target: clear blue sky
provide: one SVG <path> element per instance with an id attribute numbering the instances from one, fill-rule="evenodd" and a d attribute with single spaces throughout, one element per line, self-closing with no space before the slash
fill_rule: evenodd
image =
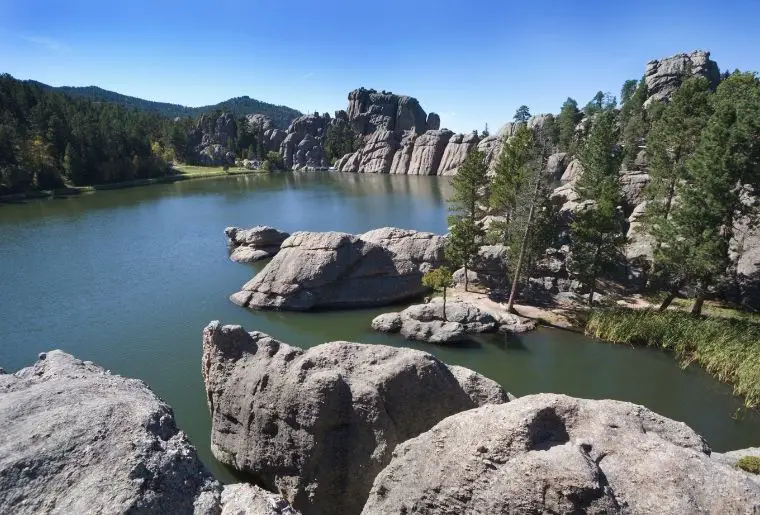
<path id="1" fill-rule="evenodd" d="M 527 104 L 533 113 L 556 111 L 568 95 L 585 104 L 599 89 L 617 94 L 624 79 L 640 78 L 648 60 L 695 49 L 710 50 L 722 69 L 760 70 L 759 0 L 598 2 L 480 0 L 386 0 L 381 2 L 314 0 L 224 0 L 198 2 L 193 0 L 80 1 L 0 0 L 0 70 L 23 79 L 34 79 L 54 85 L 94 85 L 138 97 L 193 106 L 216 103 L 227 98 L 244 95 L 305 111 L 345 109 L 347 92 L 362 85 L 416 96 L 426 110 L 440 113 L 443 125 L 457 131 L 481 130 L 486 122 L 493 131 L 510 119 L 518 105 Z"/>

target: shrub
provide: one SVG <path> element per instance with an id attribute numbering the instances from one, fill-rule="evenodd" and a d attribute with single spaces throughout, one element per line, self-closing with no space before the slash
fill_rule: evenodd
<path id="1" fill-rule="evenodd" d="M 754 456 L 747 456 L 742 458 L 737 462 L 736 466 L 741 469 L 747 472 L 754 474 L 760 474 L 760 457 Z"/>

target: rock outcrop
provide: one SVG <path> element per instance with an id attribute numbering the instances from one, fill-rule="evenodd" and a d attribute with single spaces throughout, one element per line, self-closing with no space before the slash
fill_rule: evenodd
<path id="1" fill-rule="evenodd" d="M 349 93 L 348 98 L 349 104 L 346 113 L 356 132 L 362 135 L 369 135 L 379 130 L 392 131 L 410 131 L 420 135 L 429 129 L 438 130 L 441 121 L 435 113 L 426 114 L 416 99 L 412 97 L 396 95 L 389 92 L 378 92 L 373 89 L 360 88 Z M 427 126 L 429 121 L 432 126 Z"/>
<path id="2" fill-rule="evenodd" d="M 233 143 L 237 135 L 237 125 L 233 114 L 229 112 L 224 112 L 218 115 L 209 112 L 201 116 L 196 126 L 188 135 L 188 144 L 194 151 L 193 161 L 201 165 L 212 166 L 222 166 L 235 164 L 235 157 Z"/>
<path id="3" fill-rule="evenodd" d="M 506 394 L 495 382 L 459 367 L 450 368 L 429 354 L 409 349 L 341 342 L 327 343 L 304 351 L 277 341 L 262 333 L 248 333 L 240 326 L 225 326 L 213 321 L 204 331 L 202 371 L 212 423 L 212 450 L 217 459 L 239 470 L 253 474 L 269 488 L 281 492 L 285 499 L 305 515 L 328 513 L 354 514 L 360 512 L 376 475 L 390 462 L 394 448 L 400 443 L 425 431 L 447 416 L 491 402 L 506 402 Z"/>
<path id="4" fill-rule="evenodd" d="M 441 176 L 456 175 L 458 168 L 464 161 L 467 156 L 472 149 L 477 147 L 479 140 L 478 134 L 473 133 L 468 134 L 458 134 L 451 136 L 446 146 L 439 165 L 436 174 Z"/>
<path id="5" fill-rule="evenodd" d="M 237 262 L 248 263 L 270 258 L 278 253 L 283 242 L 290 236 L 289 233 L 283 232 L 268 226 L 256 226 L 247 230 L 236 227 L 228 227 L 224 230 L 228 240 L 228 245 L 233 249 L 230 255 L 230 259 Z"/>
<path id="6" fill-rule="evenodd" d="M 286 168 L 291 168 L 295 170 L 306 169 L 326 169 L 329 164 L 322 146 L 323 139 L 330 124 L 335 122 L 328 113 L 320 114 L 316 113 L 302 116 L 293 121 L 287 130 L 287 134 L 282 141 L 280 149 Z"/>
<path id="7" fill-rule="evenodd" d="M 690 76 L 701 76 L 707 78 L 715 88 L 720 80 L 720 71 L 716 62 L 711 60 L 709 52 L 695 51 L 689 54 L 683 53 L 659 60 L 650 61 L 647 65 L 644 79 L 648 89 L 648 98 L 645 102 L 645 106 L 655 101 L 667 101 L 675 90 L 680 86 L 684 79 Z"/>
<path id="8" fill-rule="evenodd" d="M 394 228 L 381 228 L 359 235 L 334 232 L 297 232 L 284 241 L 278 254 L 250 281 L 243 286 L 242 290 L 231 297 L 232 301 L 239 305 L 252 308 L 294 310 L 300 311 L 318 308 L 337 308 L 384 305 L 421 295 L 428 290 L 421 285 L 422 274 L 440 265 L 443 258 L 444 237 L 434 234 Z"/>
<path id="9" fill-rule="evenodd" d="M 467 281 L 469 285 L 491 289 L 496 289 L 506 287 L 509 281 L 508 276 L 508 269 L 509 249 L 504 245 L 499 244 L 495 245 L 484 245 L 479 248 L 477 253 L 472 259 L 468 270 Z M 464 268 L 455 271 L 453 275 L 454 281 L 458 284 L 464 284 Z"/>
<path id="10" fill-rule="evenodd" d="M 218 515 L 300 515 L 281 496 L 267 491 L 255 485 L 241 483 L 224 486 L 221 496 L 221 511 Z"/>
<path id="11" fill-rule="evenodd" d="M 372 328 L 377 331 L 394 333 L 399 331 L 406 339 L 441 344 L 455 343 L 467 339 L 471 334 L 494 332 L 498 329 L 497 322 L 491 315 L 468 303 L 457 301 L 450 301 L 445 304 L 445 312 L 443 302 L 439 299 L 435 299 L 427 304 L 412 305 L 399 313 L 389 313 L 378 316 L 372 322 Z"/>
<path id="12" fill-rule="evenodd" d="M 221 487 L 204 468 L 186 437 L 177 427 L 171 408 L 157 398 L 143 382 L 111 374 L 90 362 L 83 362 L 59 350 L 40 354 L 41 359 L 32 366 L 13 374 L 0 374 L 0 512 L 17 514 L 36 513 L 81 513 L 218 514 Z"/>
<path id="13" fill-rule="evenodd" d="M 431 130 L 419 136 L 415 139 L 414 146 L 408 168 L 406 173 L 409 175 L 436 175 L 445 150 L 454 132 L 445 129 L 443 130 Z"/>
<path id="14" fill-rule="evenodd" d="M 643 407 L 624 402 L 575 399 L 560 395 L 543 394 L 522 397 L 503 405 L 486 406 L 447 418 L 425 433 L 398 446 L 390 463 L 377 477 L 362 513 L 366 515 L 413 513 L 439 514 L 464 513 L 755 513 L 760 509 L 760 486 L 743 474 L 710 458 L 710 451 L 702 438 L 684 424 L 660 416 Z"/>

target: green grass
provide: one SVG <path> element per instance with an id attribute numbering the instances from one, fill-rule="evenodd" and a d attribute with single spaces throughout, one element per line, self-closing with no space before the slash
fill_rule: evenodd
<path id="1" fill-rule="evenodd" d="M 194 166 L 190 165 L 175 165 L 174 169 L 184 175 L 195 177 L 207 177 L 242 174 L 255 173 L 258 171 L 239 167 L 230 167 L 227 172 L 221 167 Z"/>
<path id="2" fill-rule="evenodd" d="M 760 325 L 748 320 L 714 317 L 696 317 L 680 311 L 669 311 L 637 310 L 616 308 L 608 310 L 595 310 L 589 313 L 585 328 L 587 334 L 615 343 L 652 346 L 672 351 L 684 366 L 696 362 L 717 379 L 733 386 L 734 394 L 743 397 L 746 406 L 752 408 L 760 406 Z"/>
<path id="3" fill-rule="evenodd" d="M 760 457 L 752 456 L 745 456 L 738 461 L 736 465 L 739 468 L 747 472 L 754 474 L 760 474 Z"/>

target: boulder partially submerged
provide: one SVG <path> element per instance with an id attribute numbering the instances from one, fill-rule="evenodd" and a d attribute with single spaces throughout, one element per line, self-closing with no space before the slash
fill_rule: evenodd
<path id="1" fill-rule="evenodd" d="M 221 462 L 255 476 L 267 488 L 281 492 L 286 499 L 304 514 L 333 513 L 351 514 L 360 512 L 375 477 L 389 461 L 396 445 L 423 432 L 450 415 L 488 403 L 506 402 L 506 393 L 494 382 L 462 367 L 449 367 L 429 354 L 411 349 L 340 342 L 328 343 L 304 350 L 280 342 L 262 333 L 249 333 L 239 326 L 225 326 L 213 321 L 204 331 L 202 372 L 212 419 L 212 452 Z"/>
<path id="2" fill-rule="evenodd" d="M 289 233 L 283 232 L 268 226 L 256 226 L 247 230 L 236 227 L 228 227 L 224 230 L 228 240 L 228 244 L 234 249 L 230 255 L 230 259 L 237 262 L 248 263 L 270 258 L 278 253 L 283 242 L 290 236 Z"/>
<path id="3" fill-rule="evenodd" d="M 422 274 L 441 264 L 443 257 L 444 237 L 430 233 L 386 227 L 358 235 L 336 232 L 296 232 L 282 243 L 280 252 L 250 281 L 244 285 L 241 291 L 231 296 L 231 300 L 241 306 L 262 309 L 276 309 L 302 311 L 320 308 L 340 308 L 385 305 L 421 295 L 428 291 L 421 283 Z"/>
<path id="4" fill-rule="evenodd" d="M 496 320 L 488 313 L 471 304 L 460 301 L 451 301 L 446 303 L 444 312 L 444 303 L 439 299 L 435 299 L 427 304 L 413 305 L 398 313 L 389 313 L 378 316 L 372 322 L 372 328 L 377 331 L 394 333 L 399 331 L 406 339 L 422 341 L 430 343 L 453 343 L 467 339 L 470 335 L 480 333 L 496 332 L 498 328 Z"/>
<path id="5" fill-rule="evenodd" d="M 178 430 L 171 408 L 163 402 L 141 381 L 112 375 L 96 365 L 81 361 L 59 350 L 43 353 L 34 366 L 0 377 L 0 512 L 17 514 L 50 512 L 69 513 L 218 513 L 221 487 L 204 468 L 184 433 Z"/>
<path id="6" fill-rule="evenodd" d="M 428 431 L 398 446 L 391 462 L 377 477 L 362 513 L 366 515 L 413 513 L 439 514 L 463 513 L 757 513 L 760 508 L 760 486 L 743 474 L 711 458 L 709 448 L 699 435 L 684 424 L 662 417 L 641 406 L 619 401 L 577 399 L 561 395 L 539 394 L 520 398 L 506 404 L 486 406 L 449 417 Z"/>

